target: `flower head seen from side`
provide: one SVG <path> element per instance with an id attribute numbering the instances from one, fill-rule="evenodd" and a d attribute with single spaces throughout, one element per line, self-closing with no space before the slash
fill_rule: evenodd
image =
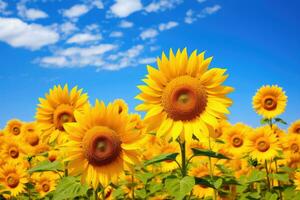
<path id="1" fill-rule="evenodd" d="M 300 120 L 296 120 L 298 121 L 293 122 L 288 129 L 288 133 L 300 134 Z"/>
<path id="2" fill-rule="evenodd" d="M 278 139 L 269 126 L 264 126 L 262 127 L 256 128 L 252 134 L 248 136 L 250 141 L 249 146 L 249 156 L 254 159 L 256 159 L 259 161 L 263 162 L 267 160 L 271 160 L 277 156 L 279 151 L 281 150 L 278 141 Z"/>
<path id="3" fill-rule="evenodd" d="M 175 56 L 171 49 L 168 59 L 163 52 L 161 60 L 159 57 L 157 60 L 158 69 L 147 65 L 148 73 L 143 81 L 147 84 L 138 86 L 141 92 L 136 98 L 144 102 L 135 108 L 139 111 L 145 111 L 146 113 L 144 120 L 148 125 L 150 130 L 156 130 L 158 137 L 165 136 L 175 139 L 179 136 L 184 133 L 185 140 L 192 141 L 193 134 L 199 139 L 203 133 L 209 135 L 207 126 L 216 127 L 218 123 L 217 119 L 225 118 L 225 114 L 229 113 L 228 108 L 232 103 L 231 99 L 227 98 L 226 95 L 234 90 L 233 88 L 222 85 L 229 75 L 223 75 L 227 70 L 217 68 L 207 69 L 213 57 L 205 59 L 203 51 L 200 55 L 195 50 L 189 57 L 185 48 L 183 51 L 178 50 Z"/>
<path id="4" fill-rule="evenodd" d="M 267 85 L 262 87 L 257 91 L 257 92 L 253 98 L 253 102 L 252 100 L 253 107 L 257 113 L 265 118 L 270 119 L 275 117 L 281 114 L 285 111 L 285 109 L 287 102 L 287 97 L 284 92 L 282 88 L 275 85 L 269 86 L 271 85 Z"/>
<path id="5" fill-rule="evenodd" d="M 0 170 L 0 182 L 2 187 L 3 185 L 3 188 L 1 188 L 1 192 L 9 192 L 10 194 L 10 196 L 15 197 L 21 193 L 25 192 L 25 185 L 28 181 L 26 170 L 22 166 L 18 166 L 12 163 L 6 163 Z"/>
<path id="6" fill-rule="evenodd" d="M 64 129 L 63 124 L 69 122 L 75 122 L 74 111 L 82 111 L 84 107 L 88 104 L 88 97 L 86 93 L 82 94 L 82 89 L 78 90 L 77 87 L 72 88 L 69 92 L 68 87 L 66 84 L 63 88 L 59 85 L 58 86 L 54 86 L 54 88 L 50 89 L 49 93 L 45 95 L 45 98 L 39 98 L 40 103 L 38 106 L 36 114 L 36 119 L 42 132 L 42 137 L 50 141 L 48 142 L 50 143 L 57 141 L 58 143 L 62 143 L 68 140 Z"/>
<path id="7" fill-rule="evenodd" d="M 96 100 L 95 107 L 86 107 L 83 113 L 76 111 L 74 116 L 77 122 L 67 123 L 63 126 L 69 135 L 69 142 L 65 144 L 66 150 L 66 161 L 70 161 L 68 165 L 71 174 L 81 174 L 81 180 L 95 188 L 100 184 L 106 186 L 111 182 L 115 182 L 122 173 L 126 170 L 130 170 L 132 165 L 138 164 L 140 156 L 138 143 L 142 137 L 141 132 L 136 130 L 137 121 L 131 121 L 128 113 L 124 112 L 119 113 L 119 105 L 115 103 L 111 103 L 106 106 L 103 102 Z"/>

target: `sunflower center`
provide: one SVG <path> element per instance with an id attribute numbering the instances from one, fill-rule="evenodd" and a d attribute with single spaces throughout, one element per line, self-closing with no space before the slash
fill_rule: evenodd
<path id="1" fill-rule="evenodd" d="M 271 111 L 269 110 L 274 110 L 276 108 L 277 104 L 276 100 L 273 98 L 275 97 L 269 96 L 265 98 L 264 101 L 263 106 L 265 109 Z"/>
<path id="2" fill-rule="evenodd" d="M 222 136 L 222 131 L 219 129 L 215 129 L 214 132 L 212 132 L 210 136 L 216 139 L 216 138 L 220 138 L 218 137 Z"/>
<path id="3" fill-rule="evenodd" d="M 56 127 L 58 129 L 62 131 L 64 131 L 63 124 L 69 122 L 74 122 L 75 120 L 74 116 L 73 115 L 73 108 L 69 105 L 63 104 L 59 106 L 55 109 L 53 120 Z"/>
<path id="4" fill-rule="evenodd" d="M 44 183 L 42 186 L 42 188 L 44 192 L 48 192 L 50 189 L 50 187 L 48 183 Z"/>
<path id="5" fill-rule="evenodd" d="M 37 134 L 31 134 L 27 136 L 26 139 L 27 143 L 28 143 L 32 146 L 34 146 L 38 145 L 39 141 L 39 138 Z"/>
<path id="6" fill-rule="evenodd" d="M 267 141 L 263 140 L 258 140 L 257 145 L 257 149 L 262 152 L 266 152 L 270 147 L 270 145 Z"/>
<path id="7" fill-rule="evenodd" d="M 294 143 L 291 145 L 291 149 L 294 153 L 299 152 L 299 148 L 298 144 Z"/>
<path id="8" fill-rule="evenodd" d="M 235 147 L 239 147 L 243 145 L 243 139 L 238 136 L 234 136 L 232 139 L 232 145 Z"/>
<path id="9" fill-rule="evenodd" d="M 19 135 L 20 133 L 20 128 L 18 127 L 13 127 L 12 132 L 14 135 Z"/>
<path id="10" fill-rule="evenodd" d="M 101 166 L 106 165 L 114 161 L 119 155 L 121 151 L 121 142 L 117 135 L 114 131 L 107 127 L 99 126 L 98 126 L 89 130 L 86 134 L 83 139 L 83 147 L 86 159 L 90 162 L 89 163 L 95 166 Z"/>
<path id="11" fill-rule="evenodd" d="M 17 148 L 15 147 L 11 147 L 9 150 L 9 155 L 13 158 L 18 158 L 19 154 L 19 152 Z"/>
<path id="12" fill-rule="evenodd" d="M 19 182 L 19 180 L 17 176 L 12 174 L 13 175 L 9 175 L 7 178 L 7 183 L 10 188 L 14 188 L 18 186 Z"/>
<path id="13" fill-rule="evenodd" d="M 58 158 L 54 155 L 50 155 L 48 158 L 48 160 L 51 162 L 53 162 Z"/>
<path id="14" fill-rule="evenodd" d="M 300 127 L 298 127 L 295 129 L 295 133 L 296 133 L 300 134 Z"/>
<path id="15" fill-rule="evenodd" d="M 176 121 L 181 120 L 191 120 L 198 116 L 205 110 L 207 102 L 206 92 L 202 86 L 200 80 L 190 76 L 183 76 L 176 78 L 169 82 L 165 88 L 163 92 L 162 99 L 162 104 L 169 117 Z"/>

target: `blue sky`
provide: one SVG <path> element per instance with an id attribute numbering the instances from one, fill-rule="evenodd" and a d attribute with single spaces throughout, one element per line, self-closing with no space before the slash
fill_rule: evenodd
<path id="1" fill-rule="evenodd" d="M 171 48 L 177 49 L 186 47 L 190 53 L 195 49 L 201 51 L 205 50 L 207 56 L 215 56 L 210 67 L 220 67 L 228 69 L 229 77 L 226 84 L 234 87 L 236 91 L 229 96 L 234 100 L 229 117 L 231 122 L 241 121 L 254 126 L 258 125 L 259 118 L 252 109 L 251 100 L 257 89 L 265 84 L 277 84 L 283 87 L 289 97 L 286 111 L 282 116 L 286 121 L 291 122 L 299 118 L 300 108 L 299 100 L 300 94 L 299 84 L 300 80 L 300 24 L 299 1 L 267 1 L 255 0 L 251 1 L 193 0 L 118 0 L 114 1 L 86 0 L 79 1 L 63 0 L 19 0 L 0 0 L 0 105 L 0 127 L 4 126 L 7 120 L 15 117 L 25 121 L 32 121 L 39 98 L 43 96 L 53 85 L 67 83 L 71 86 L 77 85 L 87 91 L 92 103 L 98 98 L 107 102 L 117 98 L 125 98 L 132 112 L 138 103 L 133 97 L 139 93 L 135 85 L 142 84 L 141 79 L 146 75 L 146 64 L 151 64 L 155 66 L 155 58 Z"/>

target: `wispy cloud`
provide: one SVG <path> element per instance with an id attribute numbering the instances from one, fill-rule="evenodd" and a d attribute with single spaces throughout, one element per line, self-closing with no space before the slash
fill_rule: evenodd
<path id="1" fill-rule="evenodd" d="M 64 10 L 63 11 L 63 16 L 70 18 L 76 18 L 81 16 L 85 14 L 90 10 L 88 6 L 84 4 L 78 4 L 76 5 L 75 5 L 68 9 Z"/>
<path id="2" fill-rule="evenodd" d="M 171 21 L 167 23 L 161 23 L 159 26 L 159 30 L 162 31 L 168 30 L 173 28 L 177 26 L 178 26 L 178 22 L 172 21 Z"/>
<path id="3" fill-rule="evenodd" d="M 97 34 L 93 35 L 95 34 L 85 33 L 79 33 L 77 34 L 76 34 L 67 40 L 67 43 L 70 44 L 74 43 L 77 44 L 81 44 L 89 42 L 98 41 L 102 39 L 102 38 L 101 34 Z"/>
<path id="4" fill-rule="evenodd" d="M 153 28 L 148 28 L 150 29 L 147 29 L 141 32 L 140 36 L 142 40 L 146 40 L 147 39 L 156 37 L 158 35 L 158 31 L 157 30 Z"/>
<path id="5" fill-rule="evenodd" d="M 8 5 L 5 1 L 1 0 L 0 1 L 0 14 L 7 15 L 11 14 L 11 12 L 7 10 Z"/>
<path id="6" fill-rule="evenodd" d="M 56 43 L 59 39 L 59 34 L 53 30 L 48 27 L 36 24 L 28 24 L 16 18 L 0 18 L 0 41 L 3 41 L 14 47 L 22 47 L 34 50 L 40 49 L 42 47 L 47 45 Z"/>
<path id="7" fill-rule="evenodd" d="M 130 28 L 134 26 L 134 23 L 129 21 L 123 20 L 122 20 L 119 25 L 119 27 L 124 28 Z"/>
<path id="8" fill-rule="evenodd" d="M 123 35 L 123 33 L 119 31 L 115 31 L 111 32 L 109 36 L 112 37 L 119 38 L 117 37 L 122 37 Z"/>
<path id="9" fill-rule="evenodd" d="M 145 7 L 145 11 L 148 12 L 153 12 L 164 11 L 166 10 L 175 8 L 175 7 L 183 2 L 183 0 L 157 0 L 159 1 L 154 1 L 149 4 Z"/>
<path id="10" fill-rule="evenodd" d="M 204 7 L 206 8 L 202 9 L 198 16 L 198 17 L 203 18 L 209 15 L 211 15 L 217 12 L 221 9 L 221 6 L 219 5 L 215 5 L 210 7 Z"/>
<path id="11" fill-rule="evenodd" d="M 31 8 L 27 8 L 26 3 L 26 1 L 22 1 L 17 4 L 18 15 L 23 18 L 29 20 L 33 21 L 39 19 L 47 18 L 48 16 L 49 15 L 45 12 L 39 9 Z"/>
<path id="12" fill-rule="evenodd" d="M 116 0 L 115 2 L 110 8 L 111 13 L 118 17 L 123 18 L 128 16 L 135 12 L 136 12 L 142 9 L 143 7 L 143 6 L 140 0 Z"/>
<path id="13" fill-rule="evenodd" d="M 190 24 L 194 23 L 195 22 L 200 18 L 204 18 L 217 12 L 221 9 L 221 6 L 217 4 L 216 5 L 210 6 L 204 8 L 198 13 L 197 14 L 194 10 L 190 9 L 187 11 L 184 19 L 185 23 Z"/>
<path id="14" fill-rule="evenodd" d="M 194 11 L 191 9 L 189 9 L 186 13 L 186 15 L 184 19 L 185 23 L 190 24 L 191 24 L 197 20 L 197 16 L 196 18 Z"/>

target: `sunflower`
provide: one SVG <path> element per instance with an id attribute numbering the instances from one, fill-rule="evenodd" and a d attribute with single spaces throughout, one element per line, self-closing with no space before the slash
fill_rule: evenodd
<path id="1" fill-rule="evenodd" d="M 293 122 L 288 129 L 288 133 L 291 133 L 300 134 L 300 120 L 296 120 L 298 121 Z"/>
<path id="2" fill-rule="evenodd" d="M 43 138 L 49 140 L 49 144 L 56 140 L 58 143 L 62 143 L 67 140 L 67 136 L 64 129 L 63 124 L 67 122 L 74 122 L 75 120 L 74 115 L 74 111 L 82 111 L 84 107 L 88 104 L 88 97 L 86 93 L 82 95 L 82 89 L 78 90 L 76 85 L 69 93 L 68 88 L 66 84 L 63 89 L 59 84 L 52 89 L 51 88 L 48 94 L 46 94 L 46 98 L 39 98 L 40 103 L 38 106 L 36 114 L 36 118 L 42 133 Z"/>
<path id="3" fill-rule="evenodd" d="M 41 143 L 40 134 L 40 133 L 37 127 L 35 122 L 32 122 L 28 123 L 24 123 L 24 125 L 22 127 L 22 132 L 23 136 L 22 138 L 24 142 L 28 145 L 28 149 L 29 148 L 31 153 L 35 153 L 35 147 L 36 147 Z"/>
<path id="4" fill-rule="evenodd" d="M 296 172 L 295 175 L 294 183 L 296 187 L 296 190 L 300 190 L 300 172 Z"/>
<path id="5" fill-rule="evenodd" d="M 223 139 L 223 135 L 225 131 L 228 127 L 230 127 L 231 124 L 226 120 L 224 119 L 220 119 L 222 120 L 218 120 L 218 124 L 213 131 L 210 131 L 210 137 L 214 139 Z"/>
<path id="6" fill-rule="evenodd" d="M 20 137 L 21 135 L 21 129 L 23 124 L 20 120 L 16 119 L 13 119 L 8 121 L 4 130 L 4 131 L 6 134 L 7 135 L 16 137 Z"/>
<path id="7" fill-rule="evenodd" d="M 134 165 L 139 162 L 139 145 L 136 143 L 142 138 L 140 132 L 135 129 L 137 122 L 135 121 L 130 121 L 130 117 L 128 113 L 124 112 L 119 113 L 119 105 L 115 103 L 111 103 L 106 106 L 103 102 L 96 100 L 95 107 L 86 107 L 83 113 L 76 111 L 74 114 L 76 122 L 71 123 L 67 123 L 63 126 L 69 135 L 69 141 L 66 145 L 66 161 L 70 161 L 68 165 L 71 174 L 78 174 L 82 173 L 81 180 L 91 185 L 95 188 L 100 184 L 106 186 L 111 182 L 109 181 L 115 182 L 120 174 L 124 173 L 124 169 L 130 169 L 132 165 Z"/>
<path id="8" fill-rule="evenodd" d="M 113 103 L 118 105 L 119 107 L 119 112 L 118 110 L 119 113 L 123 112 L 127 113 L 128 111 L 128 106 L 126 102 L 122 99 L 115 99 Z"/>
<path id="9" fill-rule="evenodd" d="M 136 98 L 144 102 L 135 108 L 139 111 L 147 111 L 144 119 L 149 125 L 149 130 L 156 130 L 158 137 L 171 135 L 175 140 L 183 131 L 186 140 L 191 142 L 193 133 L 199 139 L 202 133 L 208 134 L 208 130 L 207 126 L 211 126 L 216 127 L 218 123 L 217 118 L 225 118 L 225 114 L 229 113 L 228 108 L 232 103 L 231 99 L 227 98 L 226 95 L 234 90 L 233 88 L 221 85 L 227 79 L 228 75 L 224 75 L 225 69 L 215 68 L 208 70 L 212 57 L 204 59 L 204 52 L 198 55 L 195 50 L 188 59 L 186 48 L 182 51 L 178 50 L 175 56 L 171 48 L 169 58 L 162 52 L 162 59 L 157 59 L 158 70 L 147 65 L 148 74 L 143 81 L 147 84 L 138 86 L 141 92 Z"/>
<path id="10" fill-rule="evenodd" d="M 1 158 L 5 160 L 9 160 L 14 163 L 18 163 L 22 161 L 26 155 L 26 151 L 24 147 L 24 144 L 20 141 L 19 141 L 9 138 L 6 137 L 4 140 L 3 145 L 0 152 L 1 152 Z"/>
<path id="11" fill-rule="evenodd" d="M 160 154 L 175 153 L 179 153 L 180 151 L 179 146 L 176 142 L 172 142 L 168 143 L 167 141 L 162 141 L 160 145 L 160 151 L 159 156 Z M 162 172 L 166 172 L 171 171 L 178 168 L 178 166 L 176 162 L 171 160 L 169 160 L 161 162 L 161 170 Z M 180 155 L 178 155 L 176 159 L 178 159 L 180 158 Z M 179 160 L 177 160 L 178 163 Z"/>
<path id="12" fill-rule="evenodd" d="M 255 129 L 253 133 L 249 136 L 249 142 L 250 140 L 249 147 L 249 156 L 254 159 L 256 159 L 259 161 L 271 160 L 277 156 L 279 151 L 281 150 L 279 146 L 278 139 L 269 126 L 263 126 L 265 127 L 260 127 Z"/>
<path id="13" fill-rule="evenodd" d="M 300 135 L 296 134 L 287 134 L 282 140 L 283 142 L 282 147 L 283 145 L 283 150 L 284 154 L 286 154 L 288 158 L 290 156 L 288 155 L 299 154 L 300 154 Z"/>
<path id="14" fill-rule="evenodd" d="M 228 127 L 224 133 L 225 143 L 224 148 L 228 153 L 233 155 L 234 158 L 242 158 L 245 153 L 246 153 L 248 149 L 249 143 L 248 139 L 246 137 L 247 135 L 252 134 L 251 129 L 251 128 L 241 123 L 237 123 L 229 128 Z"/>
<path id="15" fill-rule="evenodd" d="M 286 158 L 285 159 L 288 167 L 295 169 L 300 168 L 300 154 L 292 154 L 294 155 L 290 155 Z"/>
<path id="16" fill-rule="evenodd" d="M 5 187 L 4 188 L 0 190 L 0 192 L 10 192 L 10 196 L 16 197 L 19 194 L 25 192 L 25 185 L 28 181 L 27 177 L 26 168 L 25 170 L 22 166 L 18 166 L 16 165 L 11 163 L 7 163 L 1 168 L 0 169 L 0 180 L 1 186 Z"/>
<path id="17" fill-rule="evenodd" d="M 31 177 L 35 186 L 36 191 L 40 194 L 41 197 L 45 197 L 46 195 L 52 191 L 54 191 L 56 187 L 57 181 L 59 178 L 59 177 L 55 172 L 47 171 L 49 172 L 35 173 L 31 176 L 33 177 Z"/>
<path id="18" fill-rule="evenodd" d="M 269 85 L 261 87 L 256 94 L 253 98 L 253 107 L 259 115 L 261 115 L 265 118 L 271 119 L 281 114 L 285 111 L 285 109 L 287 102 L 287 97 L 284 92 L 282 88 L 281 88 L 276 85 Z"/>

